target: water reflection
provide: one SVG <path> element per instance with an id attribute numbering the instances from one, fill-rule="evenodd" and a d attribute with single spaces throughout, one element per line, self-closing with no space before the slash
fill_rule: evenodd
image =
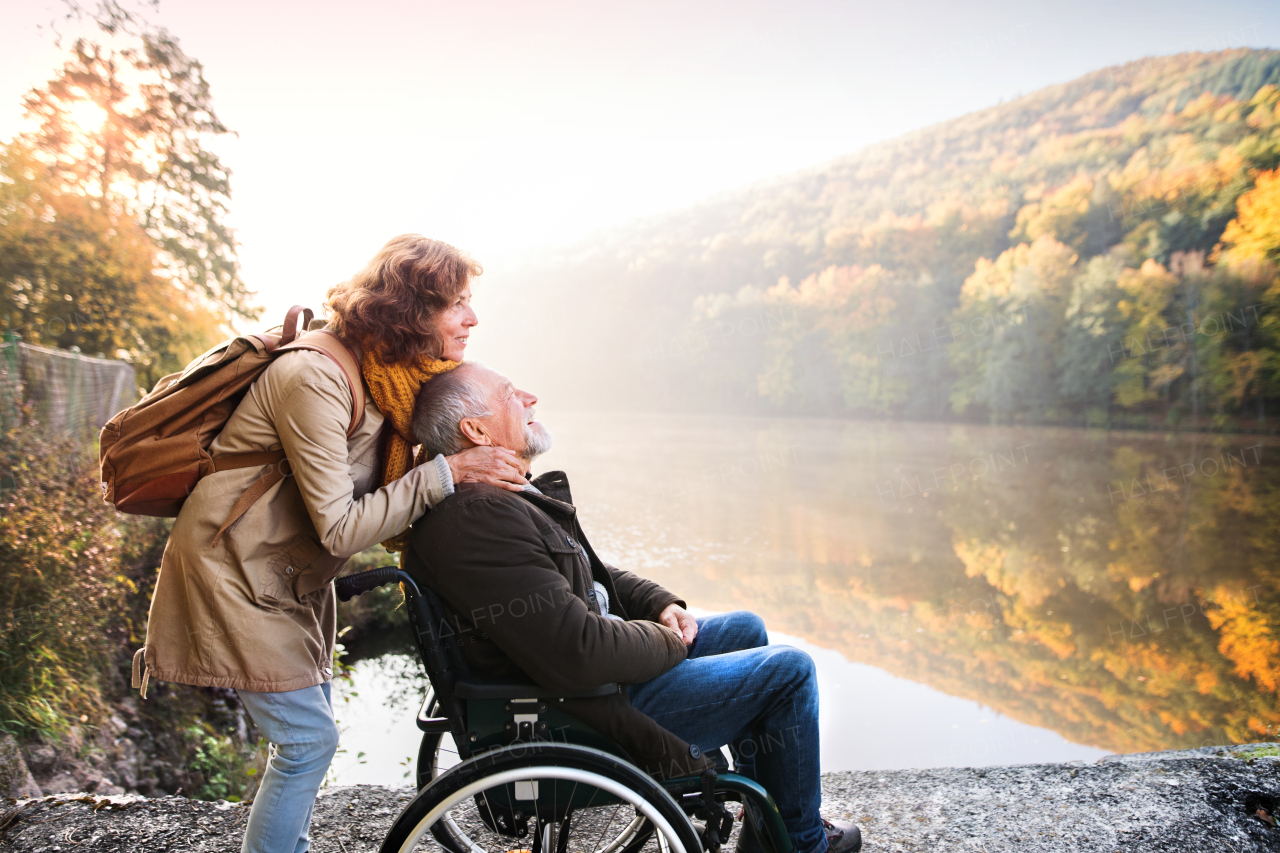
<path id="1" fill-rule="evenodd" d="M 794 420 L 562 414 L 546 411 L 558 445 L 535 468 L 568 470 L 585 528 L 603 558 L 656 579 L 705 611 L 752 609 L 771 628 L 812 644 L 823 686 L 824 768 L 833 769 L 989 764 L 1088 758 L 1102 754 L 1276 739 L 1280 725 L 1280 566 L 1275 558 L 1280 542 L 1280 458 L 1274 438 L 1178 436 L 1041 428 L 995 428 Z M 385 771 L 350 760 L 366 743 L 385 753 L 388 737 L 406 756 L 415 750 L 416 675 L 385 683 L 390 657 L 360 663 L 356 697 L 338 714 L 348 720 L 346 781 L 389 781 Z M 400 710 L 384 711 L 384 694 L 401 690 Z"/>
<path id="2" fill-rule="evenodd" d="M 409 642 L 367 643 L 359 651 L 366 656 L 354 662 L 351 678 L 334 680 L 335 717 L 341 731 L 339 751 L 331 765 L 327 781 L 340 785 L 370 784 L 387 785 L 412 785 L 421 734 L 414 721 L 422 700 L 425 677 Z"/>
<path id="3" fill-rule="evenodd" d="M 1279 525 L 1280 465 L 1274 437 L 1163 435 L 1043 428 L 1012 428 L 794 420 L 548 414 L 559 442 L 538 467 L 568 470 L 587 531 L 604 558 L 649 575 L 706 610 L 753 609 L 771 626 L 893 674 L 990 707 L 1018 721 L 1054 730 L 1073 742 L 1116 752 L 1275 739 L 1280 721 Z"/>

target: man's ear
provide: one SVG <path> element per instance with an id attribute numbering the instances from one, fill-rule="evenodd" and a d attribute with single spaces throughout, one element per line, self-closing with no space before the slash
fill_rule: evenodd
<path id="1" fill-rule="evenodd" d="M 459 423 L 459 429 L 463 436 L 474 445 L 483 446 L 490 446 L 494 443 L 488 432 L 484 423 L 481 419 L 468 417 L 463 419 Z"/>

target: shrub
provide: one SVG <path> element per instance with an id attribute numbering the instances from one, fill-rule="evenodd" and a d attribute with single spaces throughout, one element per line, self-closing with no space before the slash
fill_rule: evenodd
<path id="1" fill-rule="evenodd" d="M 151 580 L 169 525 L 153 519 L 122 519 L 101 498 L 94 464 L 74 442 L 49 438 L 39 424 L 26 420 L 0 436 L 0 629 L 0 729 L 24 739 L 37 735 L 56 744 L 76 725 L 94 725 L 106 716 L 106 700 L 113 689 L 121 687 L 120 655 L 134 644 L 141 644 Z"/>
<path id="2" fill-rule="evenodd" d="M 238 803 L 250 797 L 256 789 L 261 769 L 259 765 L 265 765 L 266 745 L 262 742 L 255 748 L 240 744 L 234 737 L 220 733 L 214 727 L 198 721 L 186 728 L 185 737 L 190 753 L 188 768 L 193 774 L 197 774 L 194 798 L 204 800 L 225 800 Z"/>

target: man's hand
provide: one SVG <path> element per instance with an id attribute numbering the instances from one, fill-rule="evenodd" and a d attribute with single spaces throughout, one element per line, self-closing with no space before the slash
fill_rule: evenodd
<path id="1" fill-rule="evenodd" d="M 686 646 L 692 644 L 697 636 L 698 628 L 695 618 L 686 611 L 677 603 L 672 603 L 663 610 L 658 619 L 659 623 L 669 628 L 681 636 Z"/>

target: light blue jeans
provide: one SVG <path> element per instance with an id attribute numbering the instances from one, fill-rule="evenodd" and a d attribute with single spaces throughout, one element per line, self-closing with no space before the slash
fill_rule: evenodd
<path id="1" fill-rule="evenodd" d="M 238 690 L 238 695 L 258 728 L 275 747 L 253 803 L 241 849 L 243 853 L 305 853 L 311 847 L 308 832 L 315 800 L 338 746 L 339 732 L 333 716 L 330 682 L 321 685 L 288 692 L 263 693 Z"/>
<path id="2" fill-rule="evenodd" d="M 763 620 L 748 611 L 698 618 L 698 634 L 685 660 L 653 680 L 628 687 L 633 705 L 678 737 L 711 753 L 727 743 L 733 747 L 738 771 L 760 783 L 773 797 L 798 853 L 825 853 L 828 845 L 819 810 L 821 804 L 818 690 L 814 665 L 807 653 L 788 646 L 769 645 Z"/>

